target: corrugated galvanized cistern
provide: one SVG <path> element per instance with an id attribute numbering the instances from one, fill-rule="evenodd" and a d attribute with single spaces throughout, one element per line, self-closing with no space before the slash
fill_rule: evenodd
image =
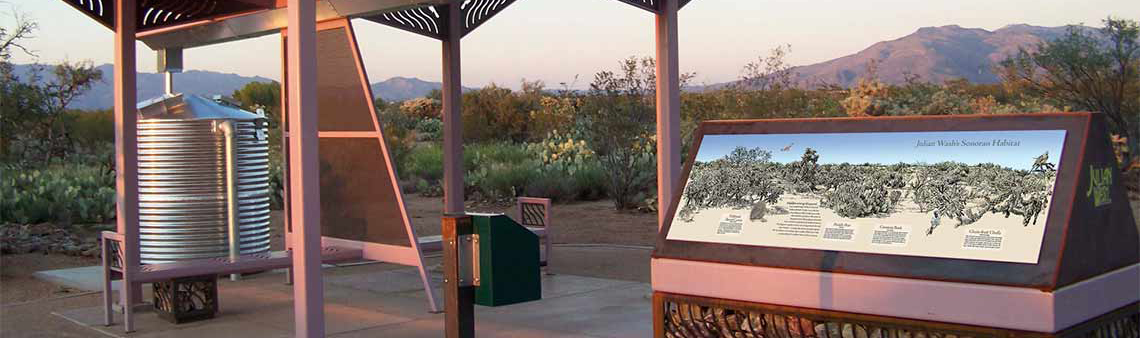
<path id="1" fill-rule="evenodd" d="M 140 250 L 142 264 L 152 264 L 202 258 L 230 256 L 229 217 L 229 195 L 236 196 L 234 207 L 241 255 L 267 252 L 270 247 L 270 195 L 267 121 L 264 117 L 209 99 L 194 95 L 169 94 L 140 103 L 138 127 Z M 234 189 L 229 190 L 227 144 L 232 137 L 233 142 L 230 150 L 233 154 Z M 224 124 L 230 124 L 232 132 L 228 136 Z"/>

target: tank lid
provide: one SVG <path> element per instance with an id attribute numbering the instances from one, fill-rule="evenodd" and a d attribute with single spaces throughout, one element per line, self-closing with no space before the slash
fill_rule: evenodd
<path id="1" fill-rule="evenodd" d="M 176 94 L 167 94 L 151 99 L 140 102 L 136 105 L 141 119 L 148 120 L 162 119 L 171 120 L 220 120 L 224 119 L 245 120 L 260 119 L 264 117 L 255 113 L 243 110 L 229 103 L 216 101 L 197 95 L 186 95 L 180 93 Z"/>

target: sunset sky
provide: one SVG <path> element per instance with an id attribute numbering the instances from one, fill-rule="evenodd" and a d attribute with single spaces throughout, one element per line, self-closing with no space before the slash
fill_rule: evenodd
<path id="1" fill-rule="evenodd" d="M 693 84 L 717 83 L 737 79 L 743 65 L 781 44 L 793 45 L 788 61 L 796 66 L 815 63 L 854 53 L 878 41 L 897 39 L 925 26 L 957 25 L 994 30 L 1015 22 L 1049 27 L 1082 22 L 1096 27 L 1108 15 L 1140 20 L 1140 1 L 1114 0 L 872 0 L 862 1 L 840 0 L 694 0 L 680 12 L 680 60 L 682 71 L 698 73 Z M 615 68 L 618 60 L 631 56 L 653 56 L 653 15 L 613 0 L 520 0 L 463 40 L 463 83 L 476 88 L 493 82 L 516 89 L 521 78 L 543 80 L 552 88 L 564 81 L 580 88 L 588 84 L 595 72 Z M 59 0 L 0 0 L 0 25 L 11 26 L 13 7 L 39 22 L 40 29 L 27 45 L 38 54 L 38 58 L 16 53 L 15 63 L 91 60 L 97 64 L 112 62 L 112 32 Z M 355 20 L 355 26 L 371 81 L 376 82 L 395 76 L 417 77 L 433 81 L 440 80 L 440 42 L 363 20 Z M 280 37 L 270 36 L 186 50 L 186 68 L 280 79 Z M 154 71 L 154 53 L 139 43 L 139 71 Z"/>

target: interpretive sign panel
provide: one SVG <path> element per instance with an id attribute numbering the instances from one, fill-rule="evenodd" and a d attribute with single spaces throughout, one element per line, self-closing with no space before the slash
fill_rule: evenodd
<path id="1" fill-rule="evenodd" d="M 994 130 L 986 131 L 959 131 L 704 135 L 667 238 L 674 240 L 976 260 L 1036 264 L 1039 256 L 1065 138 L 1066 130 Z"/>

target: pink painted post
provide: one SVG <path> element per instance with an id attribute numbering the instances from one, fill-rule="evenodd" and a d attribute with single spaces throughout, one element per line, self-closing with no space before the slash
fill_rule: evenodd
<path id="1" fill-rule="evenodd" d="M 140 300 L 141 293 L 133 292 L 142 288 L 132 280 L 140 265 L 138 221 L 138 184 L 136 86 L 136 55 L 135 42 L 137 9 L 135 0 L 120 0 L 115 3 L 115 27 L 114 50 L 115 66 L 113 70 L 114 94 L 114 123 L 116 158 L 116 218 L 117 232 L 123 236 L 121 247 L 124 253 L 122 288 L 120 292 L 120 300 L 124 313 L 124 329 L 128 332 L 133 331 L 133 305 Z"/>
<path id="2" fill-rule="evenodd" d="M 292 266 L 294 273 L 294 287 L 295 337 L 324 337 L 323 289 L 321 267 L 320 200 L 317 111 L 316 106 L 316 19 L 316 2 L 311 0 L 288 0 L 287 53 L 287 72 L 289 140 L 289 152 L 290 220 L 292 224 Z"/>
<path id="3" fill-rule="evenodd" d="M 678 18 L 679 0 L 663 0 L 659 3 L 661 7 L 656 16 L 656 79 L 657 132 L 658 188 L 658 225 L 659 229 L 663 226 L 672 195 L 680 177 L 681 156 L 680 151 L 680 95 L 678 48 Z"/>
<path id="4" fill-rule="evenodd" d="M 455 0 L 446 5 L 447 35 L 442 42 L 442 71 L 443 75 L 442 96 L 444 135 L 443 149 L 444 153 L 444 215 L 456 215 L 464 212 L 464 179 L 462 129 L 461 118 L 462 93 L 461 82 L 461 53 L 460 46 L 462 35 L 463 15 L 460 8 L 462 0 Z"/>

